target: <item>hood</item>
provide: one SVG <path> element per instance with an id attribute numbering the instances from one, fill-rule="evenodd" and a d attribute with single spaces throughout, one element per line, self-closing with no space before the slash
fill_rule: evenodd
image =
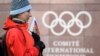
<path id="1" fill-rule="evenodd" d="M 24 24 L 15 23 L 12 19 L 11 21 L 11 17 L 8 17 L 5 22 L 4 25 L 3 29 L 6 30 L 11 29 L 9 28 L 21 27 L 27 29 L 28 27 L 28 23 L 22 23 Z"/>

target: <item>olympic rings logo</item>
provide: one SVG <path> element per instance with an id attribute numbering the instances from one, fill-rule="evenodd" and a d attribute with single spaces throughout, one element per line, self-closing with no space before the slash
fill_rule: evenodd
<path id="1" fill-rule="evenodd" d="M 44 13 L 42 18 L 42 22 L 44 26 L 50 29 L 53 34 L 58 36 L 63 35 L 66 31 L 67 30 L 70 35 L 76 36 L 81 34 L 83 30 L 84 29 L 90 26 L 92 22 L 92 18 L 90 14 L 91 13 L 89 13 L 86 11 L 80 11 L 76 16 L 75 18 L 74 14 L 70 11 L 66 11 L 62 12 L 58 17 L 57 14 L 55 12 L 51 11 L 48 11 Z M 87 16 L 89 19 L 88 23 L 85 25 L 84 26 L 82 22 L 79 18 L 79 16 L 83 15 L 83 14 Z M 47 24 L 46 21 L 45 21 L 47 16 L 50 15 L 50 14 L 54 16 L 55 17 L 53 21 L 52 21 L 50 25 Z M 59 33 L 54 31 L 54 27 L 56 27 L 58 23 L 62 26 L 61 27 L 65 28 L 60 32 Z M 70 15 L 72 17 L 70 21 L 69 19 L 69 21 L 66 25 L 66 22 L 61 18 L 65 15 Z M 75 23 L 80 29 L 78 32 L 72 32 L 70 29 Z"/>

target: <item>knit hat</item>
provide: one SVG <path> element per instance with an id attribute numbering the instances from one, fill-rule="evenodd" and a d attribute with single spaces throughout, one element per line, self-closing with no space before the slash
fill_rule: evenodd
<path id="1" fill-rule="evenodd" d="M 12 0 L 11 5 L 10 15 L 14 15 L 22 13 L 32 9 L 32 7 L 29 2 L 28 0 Z"/>

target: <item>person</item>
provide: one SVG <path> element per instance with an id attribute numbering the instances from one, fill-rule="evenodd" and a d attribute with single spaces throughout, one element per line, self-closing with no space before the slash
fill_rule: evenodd
<path id="1" fill-rule="evenodd" d="M 38 35 L 33 32 L 32 31 L 32 35 L 29 33 L 28 28 L 28 23 L 27 22 L 32 15 L 31 16 L 31 11 L 32 7 L 29 2 L 28 0 L 12 0 L 11 4 L 11 8 L 9 17 L 7 18 L 5 22 L 4 27 L 3 29 L 7 31 L 6 38 L 6 42 L 7 52 L 8 56 L 43 56 L 39 54 L 41 53 L 40 52 L 42 49 L 42 52 L 45 47 L 44 43 L 41 41 L 40 42 L 40 38 L 39 35 Z M 37 38 L 34 36 L 38 36 L 38 38 Z"/>

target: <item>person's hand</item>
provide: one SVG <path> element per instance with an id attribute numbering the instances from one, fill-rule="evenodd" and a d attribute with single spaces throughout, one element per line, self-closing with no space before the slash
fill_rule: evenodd
<path id="1" fill-rule="evenodd" d="M 39 40 L 40 42 L 40 36 L 36 33 L 32 32 L 32 36 L 35 41 L 36 44 Z"/>
<path id="2" fill-rule="evenodd" d="M 42 41 L 38 41 L 36 44 L 37 47 L 39 47 L 40 51 L 43 51 L 44 47 L 45 49 L 45 45 Z"/>

